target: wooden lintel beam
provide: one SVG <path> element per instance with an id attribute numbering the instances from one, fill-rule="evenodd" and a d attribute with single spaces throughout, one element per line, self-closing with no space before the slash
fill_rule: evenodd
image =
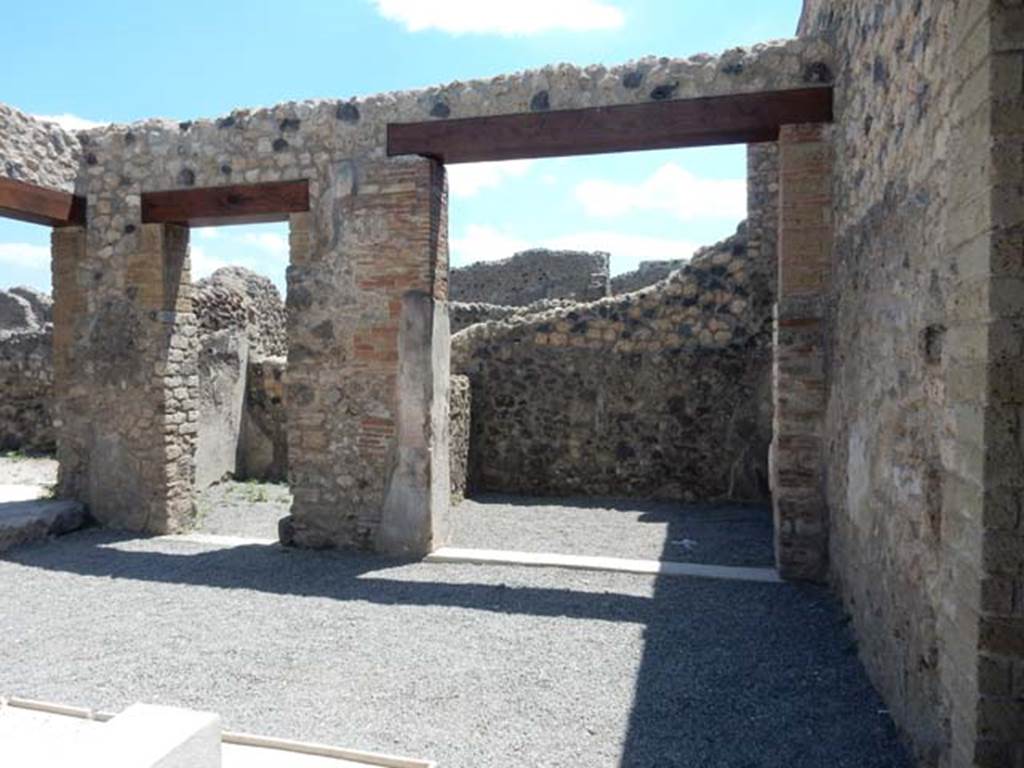
<path id="1" fill-rule="evenodd" d="M 84 225 L 86 205 L 84 198 L 60 190 L 56 190 L 13 179 L 0 178 L 0 216 L 48 226 L 67 226 Z"/>
<path id="2" fill-rule="evenodd" d="M 832 87 L 798 89 L 557 111 L 387 124 L 388 155 L 422 155 L 450 163 L 490 161 L 576 155 L 736 143 L 752 143 L 776 140 L 781 124 L 832 122 Z"/>
<path id="3" fill-rule="evenodd" d="M 289 213 L 309 211 L 308 180 L 298 180 L 151 192 L 141 194 L 142 222 L 147 223 L 176 223 L 194 226 L 207 226 L 287 220 Z"/>

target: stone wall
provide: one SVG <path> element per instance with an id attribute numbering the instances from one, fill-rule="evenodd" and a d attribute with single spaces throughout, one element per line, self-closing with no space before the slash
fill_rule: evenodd
<path id="1" fill-rule="evenodd" d="M 771 432 L 770 394 L 772 269 L 748 259 L 745 229 L 705 252 L 667 280 L 634 293 L 469 327 L 453 338 L 452 370 L 467 375 L 472 383 L 470 482 L 473 489 L 544 495 L 588 494 L 641 496 L 693 500 L 763 500 L 767 498 L 767 455 Z"/>
<path id="2" fill-rule="evenodd" d="M 454 334 L 473 324 L 498 321 L 534 314 L 560 307 L 572 306 L 576 302 L 566 299 L 550 299 L 538 301 L 524 306 L 499 305 L 480 303 L 449 302 L 449 306 L 451 333 Z"/>
<path id="3" fill-rule="evenodd" d="M 52 452 L 55 448 L 55 432 L 53 424 L 52 403 L 53 390 L 52 335 L 49 330 L 33 330 L 15 333 L 0 331 L 0 421 L 0 451 L 17 450 L 29 452 Z"/>
<path id="4" fill-rule="evenodd" d="M 609 294 L 609 254 L 604 252 L 556 251 L 545 249 L 533 249 L 518 253 L 504 260 L 479 262 L 450 271 L 450 297 L 453 302 L 473 302 L 503 306 L 521 306 L 547 299 L 569 299 L 585 301 L 601 298 Z"/>
<path id="5" fill-rule="evenodd" d="M 52 302 L 48 296 L 31 288 L 17 287 L 0 292 L 0 451 L 17 450 L 35 453 L 55 450 L 55 432 L 53 422 L 53 393 Z"/>
<path id="6" fill-rule="evenodd" d="M 226 329 L 204 332 L 199 335 L 197 362 L 198 384 L 198 413 L 195 461 L 195 487 L 200 490 L 228 478 L 245 476 L 239 469 L 240 457 L 244 449 L 241 439 L 248 386 L 247 378 L 250 355 L 249 342 L 244 330 Z"/>
<path id="7" fill-rule="evenodd" d="M 35 119 L 7 105 L 0 104 L 0 177 L 16 180 L 70 192 L 74 191 L 82 162 L 88 154 L 83 148 L 80 138 L 55 124 Z"/>
<path id="8" fill-rule="evenodd" d="M 859 3 L 813 0 L 805 5 L 801 31 L 832 36 L 837 47 L 832 289 L 826 305 L 831 330 L 827 358 L 826 474 L 832 579 L 853 619 L 863 659 L 897 723 L 910 737 L 925 766 L 1024 766 L 1024 577 L 1022 386 L 1021 180 L 1022 73 L 1024 66 L 1024 17 L 1019 3 L 1002 0 Z"/>
<path id="9" fill-rule="evenodd" d="M 460 501 L 466 496 L 468 489 L 468 479 L 471 421 L 471 391 L 469 378 L 459 375 L 452 375 L 450 382 L 449 432 L 449 443 L 451 498 L 453 503 Z"/>
<path id="10" fill-rule="evenodd" d="M 251 356 L 255 358 L 284 357 L 287 353 L 286 316 L 284 304 L 276 287 L 270 279 L 245 268 L 228 266 L 218 269 L 211 275 L 196 282 L 195 310 L 201 334 L 226 329 L 240 330 L 247 336 Z"/>
<path id="11" fill-rule="evenodd" d="M 29 287 L 19 286 L 5 291 L 0 289 L 0 332 L 18 332 L 35 331 L 43 329 L 52 322 L 52 301 L 48 295 Z"/>

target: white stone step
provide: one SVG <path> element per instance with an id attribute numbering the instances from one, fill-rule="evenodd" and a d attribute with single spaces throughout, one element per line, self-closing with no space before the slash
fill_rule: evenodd
<path id="1" fill-rule="evenodd" d="M 64 768 L 71 765 L 84 768 L 274 768 L 436 768 L 434 762 L 304 742 L 222 731 L 219 715 L 178 708 L 137 704 L 116 715 L 49 703 L 17 698 L 0 699 L 0 742 L 3 768 Z"/>
<path id="2" fill-rule="evenodd" d="M 590 556 L 504 550 L 441 547 L 425 557 L 425 561 L 437 563 L 544 567 L 665 576 L 673 576 L 778 583 L 782 580 L 774 568 L 730 566 L 668 561 L 635 559 L 600 556 Z"/>

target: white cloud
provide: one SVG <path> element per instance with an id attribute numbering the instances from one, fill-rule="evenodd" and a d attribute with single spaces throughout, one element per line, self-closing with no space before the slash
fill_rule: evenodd
<path id="1" fill-rule="evenodd" d="M 56 123 L 66 130 L 73 131 L 84 130 L 98 127 L 109 123 L 93 121 L 70 113 L 63 113 L 55 115 L 31 115 L 37 120 L 48 122 Z"/>
<path id="2" fill-rule="evenodd" d="M 528 241 L 492 227 L 471 224 L 466 229 L 464 236 L 450 239 L 451 262 L 453 266 L 462 266 L 479 261 L 491 261 L 506 258 L 517 252 L 535 247 L 542 247 L 560 250 L 606 251 L 611 254 L 611 272 L 615 274 L 635 269 L 640 261 L 689 258 L 699 245 L 683 239 L 655 237 L 600 230 L 582 231 L 536 241 Z"/>
<path id="3" fill-rule="evenodd" d="M 214 272 L 218 269 L 228 265 L 224 261 L 208 254 L 202 246 L 191 244 L 190 247 L 191 269 L 191 276 L 192 280 L 196 280 L 210 276 Z"/>
<path id="4" fill-rule="evenodd" d="M 522 177 L 528 172 L 534 160 L 514 160 L 512 161 L 473 163 L 451 165 L 446 167 L 449 183 L 449 190 L 452 197 L 459 198 L 472 198 L 483 189 L 497 187 L 506 179 Z"/>
<path id="5" fill-rule="evenodd" d="M 218 269 L 227 266 L 240 266 L 269 277 L 278 287 L 281 292 L 285 291 L 284 276 L 289 260 L 289 246 L 287 236 L 276 232 L 246 231 L 233 227 L 218 228 L 200 228 L 191 245 L 192 263 L 192 276 L 194 280 L 208 276 Z"/>
<path id="6" fill-rule="evenodd" d="M 289 244 L 287 238 L 277 233 L 267 233 L 246 233 L 239 238 L 240 242 L 254 246 L 277 258 L 283 258 L 287 259 L 289 255 Z"/>
<path id="7" fill-rule="evenodd" d="M 595 231 L 578 232 L 547 240 L 543 243 L 544 247 L 555 249 L 598 251 L 605 251 L 611 254 L 611 273 L 616 274 L 635 269 L 642 260 L 655 260 L 686 259 L 690 258 L 699 245 L 688 240 L 639 235 L 610 231 Z"/>
<path id="8" fill-rule="evenodd" d="M 601 218 L 627 215 L 635 211 L 660 211 L 667 212 L 685 221 L 703 218 L 739 220 L 746 216 L 746 183 L 744 179 L 709 179 L 699 177 L 675 163 L 667 163 L 659 168 L 648 178 L 636 184 L 622 183 L 599 179 L 585 180 L 576 186 L 575 195 L 588 215 Z"/>
<path id="9" fill-rule="evenodd" d="M 622 27 L 625 21 L 624 13 L 616 6 L 603 0 L 520 0 L 510 3 L 500 3 L 483 0 L 374 0 L 378 12 L 387 19 L 401 23 L 411 32 L 435 29 L 452 34 L 495 34 L 507 36 L 530 35 L 556 30 L 571 31 L 585 31 L 615 29 Z"/>
<path id="10" fill-rule="evenodd" d="M 501 232 L 494 228 L 480 225 L 468 225 L 463 237 L 451 238 L 449 243 L 451 264 L 455 266 L 462 266 L 479 261 L 490 261 L 505 258 L 530 247 L 530 242 Z"/>
<path id="11" fill-rule="evenodd" d="M 48 246 L 37 245 L 26 243 L 15 242 L 13 243 L 0 243 L 0 263 L 18 267 L 36 270 L 50 270 L 51 251 Z"/>

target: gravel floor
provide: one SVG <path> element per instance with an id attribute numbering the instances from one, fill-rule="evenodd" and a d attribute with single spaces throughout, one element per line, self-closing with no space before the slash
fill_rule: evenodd
<path id="1" fill-rule="evenodd" d="M 199 516 L 197 530 L 204 533 L 259 538 L 278 539 L 278 520 L 289 513 L 292 498 L 288 486 L 280 484 L 226 481 L 209 487 L 199 495 L 196 502 Z"/>
<path id="2" fill-rule="evenodd" d="M 771 508 L 759 505 L 692 505 L 624 499 L 567 498 L 553 499 L 484 494 L 451 508 L 451 546 L 666 560 L 744 566 L 771 566 L 773 562 Z M 292 498 L 286 485 L 228 481 L 211 486 L 197 496 L 198 530 L 205 533 L 276 539 L 278 520 L 288 514 Z M 56 462 L 49 458 L 29 458 L 0 456 L 0 483 L 52 485 L 56 480 Z"/>
<path id="3" fill-rule="evenodd" d="M 230 728 L 438 759 L 440 766 L 709 766 L 793 768 L 911 766 L 857 660 L 841 611 L 825 590 L 803 586 L 463 565 L 411 564 L 341 553 L 285 551 L 274 545 L 225 549 L 168 539 L 131 539 L 89 529 L 45 544 L 13 550 L 0 559 L 0 635 L 3 639 L 0 692 L 117 710 L 136 700 L 218 710 Z"/>
<path id="4" fill-rule="evenodd" d="M 453 508 L 451 512 L 453 524 L 451 542 L 453 546 L 694 562 L 742 566 L 773 566 L 772 512 L 769 507 L 758 505 L 697 505 L 624 499 L 573 498 L 557 500 L 496 495 L 480 495 Z"/>

